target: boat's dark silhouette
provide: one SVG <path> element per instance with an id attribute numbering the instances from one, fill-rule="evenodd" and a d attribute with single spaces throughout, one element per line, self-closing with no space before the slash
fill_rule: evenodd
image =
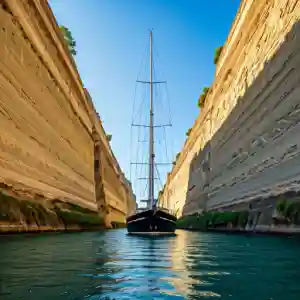
<path id="1" fill-rule="evenodd" d="M 150 132 L 149 133 L 150 140 L 149 141 L 149 165 L 148 192 L 147 207 L 145 210 L 138 212 L 133 215 L 128 217 L 126 221 L 128 233 L 141 235 L 142 234 L 152 235 L 169 234 L 174 234 L 176 227 L 177 217 L 167 209 L 159 207 L 156 202 L 154 198 L 154 173 L 155 161 L 154 163 L 155 156 L 154 151 L 153 128 L 154 127 L 153 122 L 154 111 L 153 110 L 153 84 L 160 83 L 162 82 L 153 82 L 152 77 L 152 32 L 150 32 L 150 82 L 142 82 L 150 84 L 150 124 L 145 127 L 149 127 Z"/>

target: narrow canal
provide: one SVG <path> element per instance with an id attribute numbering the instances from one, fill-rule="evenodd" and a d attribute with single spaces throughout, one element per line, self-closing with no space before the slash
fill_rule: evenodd
<path id="1" fill-rule="evenodd" d="M 4 300 L 31 299 L 29 300 L 76 299 L 183 299 L 265 300 L 300 300 L 300 286 L 299 282 L 300 266 L 299 256 L 300 240 L 296 238 L 234 235 L 178 231 L 176 237 L 150 239 L 127 236 L 126 230 L 112 230 L 100 233 L 54 233 L 31 235 L 0 236 L 0 299 Z"/>

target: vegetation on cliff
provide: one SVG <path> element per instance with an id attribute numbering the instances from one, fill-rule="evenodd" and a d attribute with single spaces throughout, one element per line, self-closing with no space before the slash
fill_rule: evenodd
<path id="1" fill-rule="evenodd" d="M 172 163 L 174 167 L 176 163 L 179 158 L 179 157 L 181 153 L 182 152 L 178 152 L 176 155 L 176 157 L 174 161 Z M 190 134 L 191 128 L 190 128 L 186 134 L 188 136 Z"/>
<path id="2" fill-rule="evenodd" d="M 107 134 L 106 136 L 108 141 L 110 142 L 112 139 L 112 135 L 111 134 Z"/>
<path id="3" fill-rule="evenodd" d="M 88 229 L 96 227 L 103 227 L 103 221 L 97 212 L 81 207 L 75 204 L 64 202 L 58 199 L 50 200 L 46 200 L 40 203 L 36 201 L 20 200 L 0 192 L 0 221 L 2 225 L 18 225 L 25 228 L 29 225 L 33 225 L 38 227 L 45 226 L 56 229 L 57 228 L 66 229 L 70 226 L 76 226 L 80 229 Z"/>
<path id="4" fill-rule="evenodd" d="M 204 87 L 202 91 L 202 93 L 199 98 L 198 101 L 198 107 L 201 108 L 204 106 L 207 95 L 209 91 L 209 87 Z"/>
<path id="5" fill-rule="evenodd" d="M 218 47 L 215 51 L 214 60 L 214 64 L 217 64 L 220 56 L 223 49 L 223 46 Z"/>
<path id="6" fill-rule="evenodd" d="M 192 130 L 192 128 L 189 128 L 186 133 L 187 138 L 190 134 Z"/>
<path id="7" fill-rule="evenodd" d="M 247 223 L 249 213 L 246 211 L 232 212 L 206 212 L 199 215 L 195 214 L 195 215 L 186 216 L 178 219 L 177 224 L 177 228 L 182 229 L 208 230 L 214 228 L 225 228 L 229 226 L 237 228 L 244 228 Z"/>
<path id="8" fill-rule="evenodd" d="M 300 223 L 300 202 L 293 201 L 291 200 L 282 199 L 277 202 L 277 211 L 289 222 L 287 223 L 298 224 Z"/>
<path id="9" fill-rule="evenodd" d="M 76 47 L 76 42 L 73 37 L 71 32 L 68 28 L 64 26 L 61 26 L 59 27 L 63 35 L 64 39 L 66 42 L 69 50 L 72 55 L 76 55 L 77 54 Z"/>

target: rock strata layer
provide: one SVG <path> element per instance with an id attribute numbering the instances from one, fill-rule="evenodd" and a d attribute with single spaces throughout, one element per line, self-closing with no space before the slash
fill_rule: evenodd
<path id="1" fill-rule="evenodd" d="M 106 200 L 108 221 L 124 222 L 125 216 L 129 213 L 128 208 L 134 202 L 130 188 L 111 149 L 100 120 L 87 91 L 83 86 L 73 59 L 68 50 L 52 12 L 46 0 L 27 0 L 23 1 L 5 0 L 0 2 L 0 167 L 1 190 L 9 192 L 13 190 L 15 198 L 35 201 L 40 199 L 47 206 L 47 200 L 57 199 L 84 207 L 103 215 L 103 211 L 99 211 L 99 202 Z M 99 182 L 95 182 L 94 170 L 95 142 L 93 131 L 101 142 L 100 146 L 102 155 L 101 166 L 103 173 L 103 185 L 106 199 L 96 199 L 95 189 Z"/>
<path id="2" fill-rule="evenodd" d="M 296 0 L 271 1 L 259 0 L 247 0 L 242 2 L 216 66 L 216 76 L 207 96 L 205 102 L 176 163 L 167 180 L 161 200 L 170 208 L 178 210 L 178 215 L 190 215 L 204 209 L 209 210 L 227 209 L 248 204 L 255 200 L 283 194 L 288 191 L 300 191 L 300 141 L 299 137 L 300 119 L 300 2 Z"/>

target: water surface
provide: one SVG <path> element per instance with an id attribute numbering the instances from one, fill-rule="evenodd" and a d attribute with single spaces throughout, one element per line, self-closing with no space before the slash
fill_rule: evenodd
<path id="1" fill-rule="evenodd" d="M 300 242 L 298 238 L 233 235 L 178 231 L 176 237 L 158 238 L 145 238 L 128 236 L 125 230 L 113 230 L 100 233 L 54 233 L 31 235 L 0 236 L 0 300 L 13 300 L 22 299 L 39 300 L 62 299 L 87 299 L 91 300 L 110 299 L 189 299 L 259 300 L 300 300 L 300 286 L 299 282 L 300 266 L 299 254 Z"/>

